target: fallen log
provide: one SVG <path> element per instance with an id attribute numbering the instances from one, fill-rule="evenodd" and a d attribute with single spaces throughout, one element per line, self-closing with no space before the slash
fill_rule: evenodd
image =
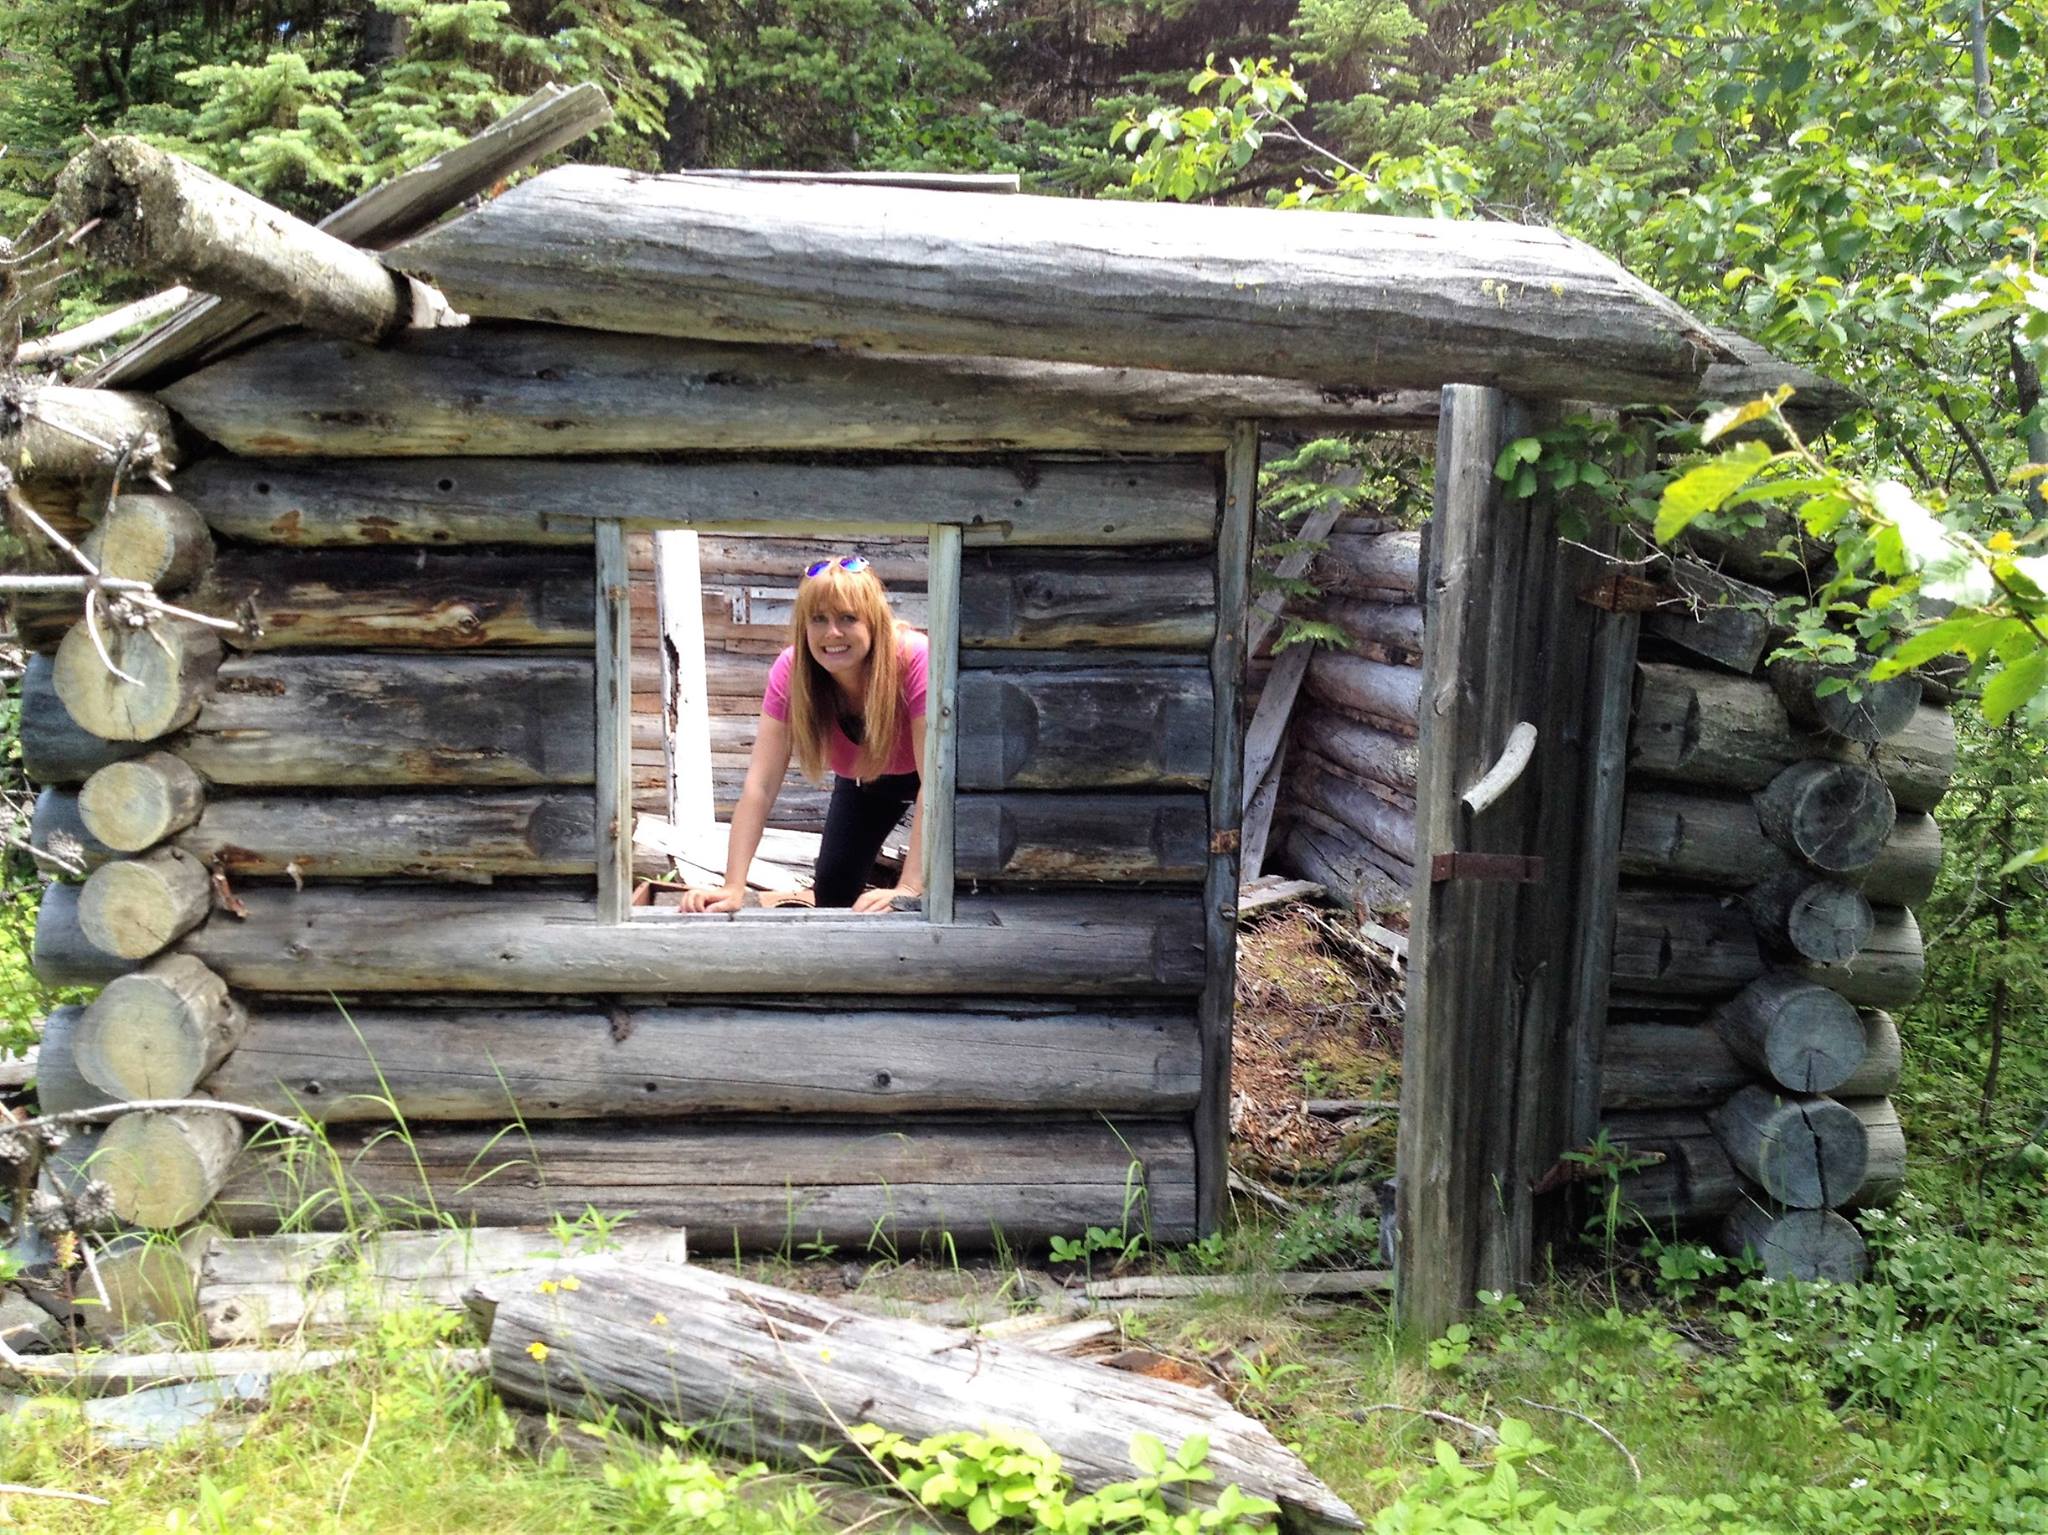
<path id="1" fill-rule="evenodd" d="M 852 1251 L 979 1250 L 996 1241 L 1039 1242 L 1095 1224 L 1114 1230 L 1141 1218 L 1160 1241 L 1192 1240 L 1195 1230 L 1193 1143 L 1184 1117 L 1174 1121 L 984 1117 L 970 1123 L 911 1118 L 851 1124 L 717 1122 L 530 1126 L 416 1126 L 402 1143 L 385 1127 L 330 1131 L 331 1158 L 284 1157 L 275 1146 L 251 1145 L 216 1204 L 217 1217 L 233 1233 L 346 1228 L 367 1199 L 395 1222 L 416 1214 L 428 1224 L 512 1225 L 595 1210 L 688 1229 L 706 1252 L 785 1250 L 812 1239 Z"/>
<path id="2" fill-rule="evenodd" d="M 317 331 L 374 343 L 415 321 L 430 323 L 436 304 L 420 285 L 385 268 L 376 257 L 323 233 L 191 163 L 130 135 L 93 142 L 66 166 L 36 227 L 45 237 L 89 224 L 79 240 L 101 261 L 253 306 L 277 319 Z"/>
<path id="3" fill-rule="evenodd" d="M 1868 1165 L 1868 1136 L 1863 1122 L 1843 1105 L 1827 1097 L 1790 1098 L 1762 1086 L 1743 1087 L 1708 1118 L 1734 1165 L 1779 1204 L 1801 1209 L 1835 1208 L 1846 1202 L 1863 1184 Z"/>
<path id="4" fill-rule="evenodd" d="M 1360 1519 L 1256 1423 L 1205 1392 L 998 1342 L 973 1343 L 964 1334 L 917 1323 L 867 1317 L 823 1301 L 692 1267 L 585 1259 L 551 1268 L 551 1278 L 575 1277 L 571 1287 L 487 1281 L 477 1288 L 489 1315 L 489 1351 L 492 1382 L 509 1396 L 565 1411 L 594 1402 L 648 1411 L 667 1421 L 704 1425 L 703 1434 L 746 1453 L 798 1460 L 800 1449 L 838 1445 L 846 1425 L 872 1423 L 915 1440 L 969 1424 L 1028 1430 L 1042 1438 L 1083 1491 L 1130 1478 L 1130 1438 L 1143 1431 L 1175 1448 L 1193 1437 L 1208 1443 L 1213 1482 L 1182 1484 L 1191 1502 L 1208 1503 L 1228 1485 L 1279 1502 L 1289 1527 L 1358 1530 Z M 734 1402 L 735 1381 L 747 1382 L 744 1402 Z"/>
<path id="5" fill-rule="evenodd" d="M 193 768 L 169 752 L 153 751 L 143 756 L 100 768 L 86 782 L 78 794 L 79 810 L 86 826 L 108 847 L 133 854 L 151 848 L 194 823 L 205 807 L 204 785 Z"/>
<path id="6" fill-rule="evenodd" d="M 1016 356 L 1293 379 L 1348 389 L 1433 388 L 1454 380 L 1581 400 L 1589 390 L 1620 403 L 1690 399 L 1709 361 L 1733 357 L 1705 328 L 1605 258 L 1546 229 L 1467 222 L 1440 224 L 1350 214 L 1277 240 L 1267 210 L 819 186 L 732 186 L 680 177 L 635 180 L 608 168 L 564 166 L 400 247 L 393 264 L 436 281 L 466 313 L 534 318 L 648 335 L 707 335 L 747 343 L 837 341 L 841 349 Z M 1199 271 L 1167 270 L 1161 251 L 1203 250 Z M 1515 297 L 1488 309 L 1495 290 Z"/>
<path id="7" fill-rule="evenodd" d="M 159 958 L 142 970 L 114 979 L 86 1009 L 74 1035 L 73 1050 L 78 1070 L 86 1079 L 121 1101 L 186 1098 L 234 1049 L 248 1023 L 244 1009 L 230 997 L 225 982 L 193 957 L 175 954 Z"/>
<path id="8" fill-rule="evenodd" d="M 1290 1298 L 1351 1297 L 1390 1293 L 1393 1276 L 1384 1269 L 1263 1274 L 1254 1280 L 1230 1275 L 1139 1275 L 1088 1282 L 1082 1291 L 1089 1300 L 1098 1302 L 1137 1299 L 1183 1299 L 1250 1294 L 1268 1289 Z"/>
<path id="9" fill-rule="evenodd" d="M 1796 763 L 1779 773 L 1754 797 L 1758 820 L 1766 836 L 1811 866 L 1829 873 L 1845 874 L 1864 869 L 1878 856 L 1896 821 L 1896 803 L 1880 775 L 1869 768 L 1842 762 L 1809 761 Z"/>
<path id="10" fill-rule="evenodd" d="M 1325 704 L 1407 736 L 1415 730 L 1420 711 L 1422 674 L 1418 667 L 1388 665 L 1333 651 L 1319 651 L 1310 662 L 1305 684 L 1310 695 Z"/>
<path id="11" fill-rule="evenodd" d="M 158 953 L 203 921 L 211 907 L 212 885 L 206 868 L 195 858 L 174 848 L 163 848 L 142 856 L 110 861 L 91 873 L 80 892 L 77 921 L 85 939 L 100 951 L 124 960 L 142 960 Z"/>
<path id="12" fill-rule="evenodd" d="M 417 1232 L 303 1233 L 244 1239 L 207 1234 L 198 1252 L 194 1309 L 216 1348 L 357 1332 L 374 1325 L 380 1313 L 422 1306 L 457 1311 L 472 1287 L 492 1276 L 512 1275 L 573 1256 L 576 1242 L 555 1231 L 532 1228 L 463 1228 Z M 680 1264 L 687 1261 L 687 1236 L 679 1229 L 630 1224 L 606 1233 L 606 1250 L 629 1263 Z"/>
<path id="13" fill-rule="evenodd" d="M 1808 1209 L 1776 1210 L 1752 1198 L 1745 1198 L 1732 1210 L 1717 1237 L 1719 1249 L 1733 1257 L 1748 1253 L 1761 1264 L 1765 1277 L 1780 1281 L 1857 1283 L 1867 1275 L 1869 1264 L 1865 1242 L 1856 1227 L 1835 1211 Z"/>
<path id="14" fill-rule="evenodd" d="M 707 1004 L 689 1008 L 611 1006 L 581 1010 L 493 1007 L 484 999 L 467 1007 L 423 1009 L 258 1006 L 238 1047 L 205 1082 L 216 1097 L 323 1122 L 448 1121 L 656 1118 L 720 1113 L 869 1115 L 918 1113 L 1121 1112 L 1164 1116 L 1192 1109 L 1199 1084 L 1199 1047 L 1186 1012 L 1004 1009 L 998 1004 L 938 1011 Z"/>
<path id="15" fill-rule="evenodd" d="M 115 1214 L 121 1221 L 154 1229 L 178 1229 L 197 1218 L 221 1190 L 244 1142 L 243 1127 L 233 1115 L 209 1109 L 128 1113 L 108 1125 L 90 1169 L 111 1191 Z"/>
<path id="16" fill-rule="evenodd" d="M 1714 1014 L 1714 1025 L 1735 1056 L 1784 1090 L 1806 1094 L 1830 1092 L 1852 1077 L 1862 1065 L 1867 1046 L 1865 1028 L 1854 1007 L 1835 992 L 1794 976 L 1773 972 L 1753 982 Z"/>
<path id="17" fill-rule="evenodd" d="M 1902 809 L 1926 812 L 1939 803 L 1956 771 L 1955 725 L 1946 710 L 1923 704 L 1902 731 L 1879 742 L 1876 749 L 1819 733 L 1798 730 L 1769 683 L 1665 663 L 1645 662 L 1638 665 L 1635 719 L 1630 736 L 1630 771 L 1648 777 L 1692 786 L 1748 790 L 1760 789 L 1793 763 L 1816 757 L 1868 763 L 1882 776 Z"/>
<path id="18" fill-rule="evenodd" d="M 182 728 L 197 718 L 222 657 L 220 637 L 212 628 L 185 620 L 157 617 L 144 627 L 101 624 L 101 642 L 116 671 L 109 669 L 84 620 L 74 624 L 58 647 L 52 677 L 54 688 L 68 715 L 84 731 L 113 741 L 152 741 Z"/>

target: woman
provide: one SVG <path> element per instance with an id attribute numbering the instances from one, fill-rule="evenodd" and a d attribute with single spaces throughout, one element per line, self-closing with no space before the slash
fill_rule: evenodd
<path id="1" fill-rule="evenodd" d="M 828 764 L 835 777 L 813 883 L 815 906 L 876 913 L 890 909 L 895 897 L 922 893 L 920 860 L 928 645 L 925 635 L 896 622 L 881 583 L 864 557 L 853 555 L 818 560 L 805 569 L 793 612 L 791 642 L 772 666 L 745 785 L 732 815 L 725 882 L 721 888 L 686 891 L 682 909 L 695 912 L 733 912 L 745 902 L 746 875 L 794 753 L 806 776 L 821 783 Z M 903 873 L 894 889 L 866 890 L 867 880 L 885 838 L 911 806 L 916 807 Z"/>

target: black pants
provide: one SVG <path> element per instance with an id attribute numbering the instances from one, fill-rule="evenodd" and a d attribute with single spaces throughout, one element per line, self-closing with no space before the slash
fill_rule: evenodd
<path id="1" fill-rule="evenodd" d="M 884 841 L 916 799 L 920 783 L 917 773 L 878 776 L 865 782 L 836 775 L 814 874 L 815 905 L 819 908 L 849 908 L 865 888 Z"/>

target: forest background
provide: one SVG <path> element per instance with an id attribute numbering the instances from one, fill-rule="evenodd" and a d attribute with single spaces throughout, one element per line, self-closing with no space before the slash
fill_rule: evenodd
<path id="1" fill-rule="evenodd" d="M 1017 171 L 1033 194 L 1180 199 L 1551 223 L 1599 247 L 1695 312 L 1854 387 L 1867 403 L 1807 452 L 1702 460 L 1677 508 L 1665 483 L 1616 487 L 1617 511 L 1675 521 L 1740 501 L 1792 511 L 1838 546 L 1837 577 L 1788 617 L 1798 645 L 1832 655 L 1961 649 L 1975 668 L 1961 775 L 1942 812 L 1949 867 L 1929 913 L 1929 986 L 1912 1022 L 1906 1108 L 1918 1197 L 1879 1252 L 1880 1299 L 1794 1326 L 1752 1288 L 1738 1303 L 1770 1328 L 1736 1355 L 1758 1392 L 1786 1391 L 1833 1426 L 1852 1408 L 1891 1425 L 1874 1490 L 1820 1516 L 1796 1473 L 1774 1485 L 1771 1527 L 2048 1528 L 2048 1328 L 2031 1286 L 2048 1287 L 2048 900 L 2038 849 L 2048 840 L 2048 611 L 2036 464 L 2048 461 L 2048 291 L 2034 269 L 2048 215 L 2048 8 L 2017 0 L 794 0 L 12 0 L 0 9 L 0 234 L 28 226 L 62 163 L 93 133 L 138 132 L 301 214 L 316 215 L 478 130 L 542 82 L 599 82 L 619 116 L 576 156 L 625 165 Z M 0 1021 L 24 1030 L 50 1003 L 24 968 L 35 874 L 10 851 L 0 915 Z M 1625 1377 L 1581 1331 L 1545 1336 L 1498 1318 L 1438 1359 L 1451 1383 L 1474 1378 L 1464 1350 L 1532 1346 L 1605 1391 Z M 1902 1315 L 1931 1347 L 1883 1381 L 1843 1360 L 1842 1337 L 1889 1335 Z M 38 332 L 74 323 L 141 292 L 76 273 L 34 321 Z M 1564 432 L 1504 468 L 1527 486 L 1576 478 L 1585 443 Z M 1426 463 L 1377 460 L 1353 496 L 1427 504 Z M 1920 1413 L 1959 1393 L 1982 1398 L 1959 1438 L 1900 1443 Z M 1990 1525 L 1947 1522 L 1948 1496 L 1979 1474 Z M 1667 1253 L 1651 1265 L 1680 1300 L 1709 1280 Z M 1766 1416 L 1748 1428 L 1786 1453 L 1786 1423 Z M 1962 602 L 1957 618 L 1933 630 L 1929 594 Z M 14 756 L 11 704 L 0 708 L 0 743 Z M 1645 1528 L 1692 1527 L 1669 1509 Z M 1868 1499 L 1911 1482 L 1882 1512 Z"/>

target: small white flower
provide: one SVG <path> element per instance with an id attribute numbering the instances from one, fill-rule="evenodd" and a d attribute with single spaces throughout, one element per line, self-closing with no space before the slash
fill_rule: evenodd
<path id="1" fill-rule="evenodd" d="M 1869 1485 L 1868 1478 L 1858 1477 L 1851 1480 L 1848 1485 L 1850 1490 L 1861 1490 Z"/>

